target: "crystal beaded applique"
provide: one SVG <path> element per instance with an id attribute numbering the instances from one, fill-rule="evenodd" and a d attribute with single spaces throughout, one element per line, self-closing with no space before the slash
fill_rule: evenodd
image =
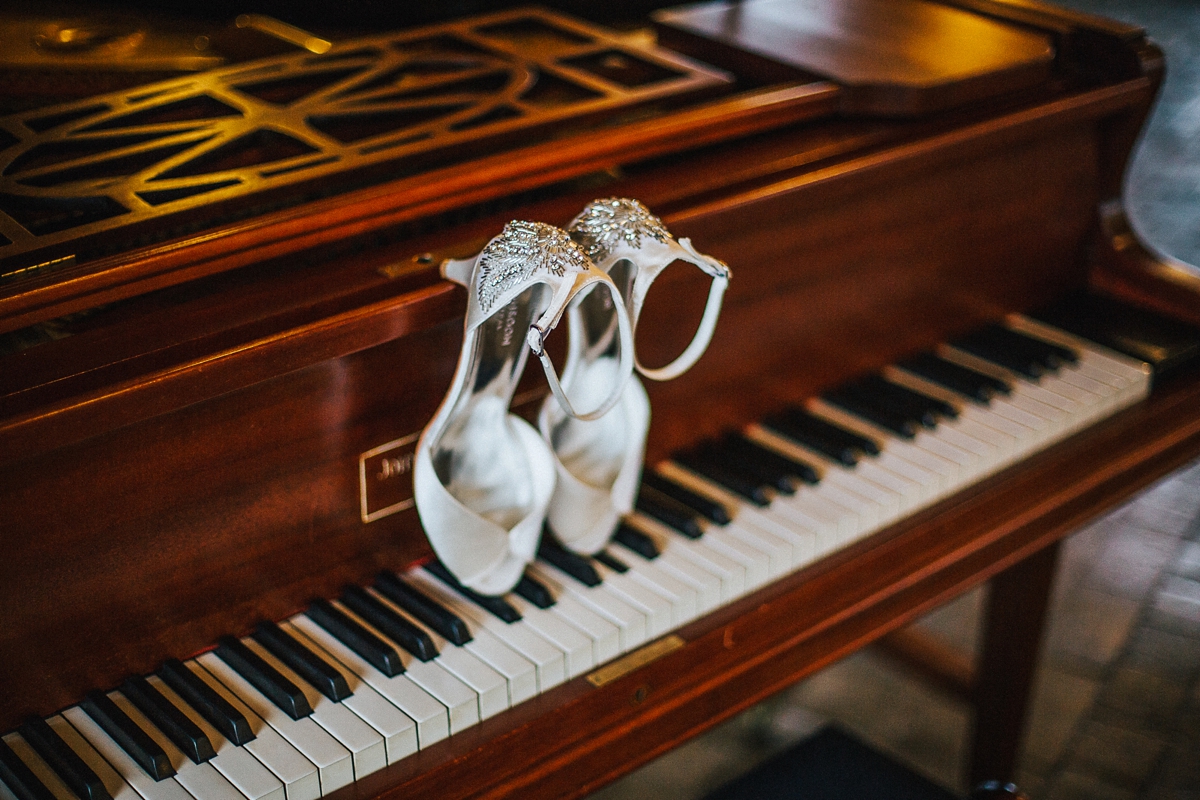
<path id="1" fill-rule="evenodd" d="M 587 255 L 595 261 L 605 260 L 622 240 L 634 248 L 640 248 L 643 235 L 662 243 L 673 239 L 660 219 L 637 200 L 622 198 L 609 198 L 591 202 L 571 224 L 569 229 L 573 238 L 580 243 Z"/>
<path id="2" fill-rule="evenodd" d="M 567 271 L 580 272 L 588 269 L 588 258 L 576 243 L 562 230 L 552 225 L 527 221 L 512 221 L 505 226 L 501 234 L 490 242 L 479 255 L 477 272 L 479 304 L 484 313 L 488 313 L 499 297 L 511 288 L 522 283 L 539 271 L 562 277 Z"/>

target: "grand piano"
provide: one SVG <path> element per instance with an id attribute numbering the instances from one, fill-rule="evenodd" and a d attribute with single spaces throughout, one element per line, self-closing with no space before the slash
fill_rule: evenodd
<path id="1" fill-rule="evenodd" d="M 121 72 L 110 55 L 79 68 L 11 63 L 0 134 L 0 726 L 0 789 L 21 798 L 237 798 L 580 797 L 858 648 L 894 635 L 925 612 L 982 583 L 990 583 L 981 655 L 957 684 L 975 704 L 971 777 L 1011 777 L 1059 541 L 1077 527 L 1200 453 L 1200 380 L 1155 348 L 1079 335 L 1083 310 L 1175 332 L 1200 323 L 1200 279 L 1139 243 L 1121 208 L 1122 174 L 1164 74 L 1161 52 L 1136 28 L 1023 0 L 750 0 L 666 9 L 613 29 L 547 9 L 508 9 L 326 39 L 254 14 L 238 20 L 276 44 Z M 603 560 L 580 564 L 549 549 L 534 570 L 556 607 L 530 593 L 505 600 L 522 618 L 506 622 L 438 577 L 411 501 L 413 443 L 448 388 L 460 345 L 464 293 L 438 276 L 441 259 L 469 255 L 513 217 L 565 224 L 593 197 L 636 197 L 734 272 L 712 347 L 683 379 L 649 386 L 653 414 L 640 507 Z M 699 275 L 679 268 L 655 285 L 638 336 L 643 360 L 663 364 L 687 342 L 707 291 Z M 882 381 L 883 393 L 940 402 L 929 428 L 895 435 L 861 391 Z M 125 34 L 41 22 L 37 42 L 68 60 Z M 646 603 L 637 628 L 606 620 L 580 569 Z M 368 740 L 315 753 L 289 725 L 331 730 L 349 708 Z M 313 712 L 293 720 L 252 676 L 262 663 L 291 678 Z M 155 703 L 164 699 L 207 735 L 216 757 L 189 757 Z M 1003 406 L 1011 416 L 987 448 L 939 472 L 958 442 Z M 307 679 L 295 645 L 341 677 L 359 705 Z M 389 634 L 388 614 L 422 631 L 440 654 L 426 662 Z M 1088 397 L 1036 418 L 1028 409 L 1071 385 Z M 530 370 L 514 405 L 534 414 L 547 388 Z M 308 757 L 279 764 L 268 743 Z M 57 99 L 25 90 L 32 85 L 62 88 Z M 1020 357 L 1042 365 L 1024 377 Z M 572 622 L 566 607 L 594 609 Z"/>

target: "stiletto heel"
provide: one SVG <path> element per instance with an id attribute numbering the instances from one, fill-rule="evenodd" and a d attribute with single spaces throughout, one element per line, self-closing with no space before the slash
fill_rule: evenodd
<path id="1" fill-rule="evenodd" d="M 610 296 L 615 312 L 615 341 L 620 353 L 608 393 L 583 398 L 593 406 L 580 417 L 596 419 L 618 402 L 633 365 L 631 326 L 615 286 L 562 230 L 540 223 L 513 221 L 474 258 L 443 262 L 443 276 L 468 286 L 468 300 L 462 352 L 449 392 L 418 442 L 414 472 L 414 492 L 418 514 L 437 556 L 465 586 L 487 595 L 511 590 L 534 555 L 555 482 L 554 458 L 542 437 L 527 423 L 507 411 L 530 349 L 539 357 L 553 393 L 563 405 L 565 415 L 579 413 L 557 375 L 542 343 L 574 299 L 598 294 Z"/>
<path id="2" fill-rule="evenodd" d="M 641 382 L 632 376 L 611 412 L 593 421 L 571 419 L 547 400 L 539 415 L 539 428 L 556 456 L 557 486 L 547 513 L 550 528 L 564 545 L 580 553 L 595 553 L 606 545 L 621 517 L 631 511 L 638 487 L 650 417 L 649 401 Z M 676 240 L 657 217 L 635 199 L 610 198 L 592 202 L 568 227 L 573 238 L 615 282 L 635 330 L 650 284 L 676 259 L 695 265 L 713 277 L 701 323 L 687 348 L 671 363 L 656 369 L 645 368 L 633 354 L 639 372 L 653 380 L 667 380 L 682 374 L 700 358 L 711 340 L 730 275 L 727 265 L 695 251 L 688 239 Z M 617 368 L 613 315 L 606 294 L 579 298 L 568 310 L 569 344 L 563 383 L 582 394 L 595 396 L 607 386 Z"/>

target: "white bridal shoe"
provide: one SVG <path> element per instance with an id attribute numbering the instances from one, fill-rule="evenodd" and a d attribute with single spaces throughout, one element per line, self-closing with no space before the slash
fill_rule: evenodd
<path id="1" fill-rule="evenodd" d="M 573 419 L 548 398 L 539 415 L 539 428 L 556 456 L 557 485 L 547 513 L 550 529 L 567 548 L 586 554 L 596 553 L 607 544 L 621 517 L 631 511 L 638 487 L 650 417 L 649 399 L 639 380 L 630 378 L 613 409 L 597 420 Z M 677 260 L 693 264 L 713 278 L 702 319 L 692 341 L 676 359 L 662 368 L 650 369 L 635 360 L 639 372 L 653 380 L 667 380 L 682 374 L 700 358 L 711 340 L 730 275 L 727 265 L 695 251 L 688 239 L 675 240 L 658 218 L 635 199 L 611 198 L 591 202 L 567 229 L 600 269 L 608 273 L 620 291 L 634 329 L 650 287 L 666 267 Z M 581 396 L 599 399 L 620 373 L 620 353 L 616 349 L 617 332 L 608 294 L 596 293 L 576 300 L 568 310 L 569 342 L 563 383 Z"/>
<path id="2" fill-rule="evenodd" d="M 414 471 L 414 492 L 419 518 L 438 557 L 464 585 L 482 594 L 501 594 L 512 588 L 534 556 L 556 480 L 555 458 L 542 436 L 527 423 L 507 411 L 530 350 L 540 358 L 553 394 L 566 418 L 598 419 L 619 402 L 634 363 L 631 325 L 615 285 L 562 230 L 542 223 L 513 221 L 474 258 L 443 262 L 442 275 L 469 288 L 462 352 L 449 392 L 419 440 Z M 576 391 L 565 377 L 561 384 L 542 343 L 572 300 L 595 296 L 605 299 L 616 349 L 608 385 L 589 392 Z"/>

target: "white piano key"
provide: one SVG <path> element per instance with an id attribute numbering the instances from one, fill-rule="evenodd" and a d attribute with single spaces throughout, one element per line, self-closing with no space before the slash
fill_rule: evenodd
<path id="1" fill-rule="evenodd" d="M 228 780 L 209 763 L 194 763 L 180 750 L 119 691 L 108 692 L 109 697 L 130 719 L 159 745 L 176 771 L 175 780 L 198 800 L 240 800 L 244 796 L 231 785 Z"/>
<path id="2" fill-rule="evenodd" d="M 79 707 L 77 706 L 64 710 L 62 714 L 82 736 L 144 800 L 192 800 L 192 796 L 173 777 L 158 782 L 152 778 Z"/>
<path id="3" fill-rule="evenodd" d="M 480 703 L 478 694 L 463 682 L 440 665 L 433 662 L 422 662 L 401 648 L 397 648 L 406 676 L 449 710 L 450 736 L 480 722 Z M 338 601 L 332 601 L 332 605 L 384 641 L 389 641 L 387 637 Z"/>
<path id="4" fill-rule="evenodd" d="M 704 614 L 720 606 L 721 602 L 721 581 L 719 577 L 678 556 L 674 551 L 668 553 L 666 548 L 660 547 L 661 553 L 652 562 L 656 567 L 693 587 L 697 595 L 697 605 L 699 613 Z M 615 555 L 633 568 L 649 560 L 640 554 L 615 541 L 609 548 Z"/>
<path id="5" fill-rule="evenodd" d="M 279 660 L 252 638 L 248 637 L 242 640 L 244 644 L 303 692 L 313 712 L 312 719 L 323 728 L 351 753 L 355 780 L 359 780 L 387 765 L 386 747 L 382 736 L 343 704 L 332 701 Z"/>
<path id="6" fill-rule="evenodd" d="M 385 675 L 367 662 L 305 615 L 299 613 L 288 620 L 292 626 L 303 633 L 414 721 L 416 727 L 418 746 L 422 749 L 449 736 L 450 732 L 449 711 L 445 706 L 416 684 L 405 674 L 390 676 Z"/>
<path id="7" fill-rule="evenodd" d="M 113 800 L 136 800 L 140 797 L 137 793 L 74 727 L 62 715 L 55 715 L 46 719 L 47 723 L 67 746 L 73 750 L 90 769 L 95 773 Z"/>
<path id="8" fill-rule="evenodd" d="M 768 507 L 755 509 L 759 514 L 775 523 L 768 532 L 785 543 L 787 547 L 787 566 L 785 573 L 794 570 L 798 564 L 807 561 L 823 539 L 829 539 L 832 526 L 822 524 L 802 499 L 808 488 L 804 487 L 799 493 L 790 495 L 778 494 Z M 755 529 L 762 532 L 765 526 L 758 524 Z"/>
<path id="9" fill-rule="evenodd" d="M 382 604 L 425 632 L 431 638 L 439 654 L 433 661 L 456 677 L 476 693 L 480 719 L 487 719 L 509 708 L 509 697 L 508 684 L 504 677 L 470 652 L 448 641 L 397 606 L 372 588 L 367 588 L 368 592 Z"/>
<path id="10" fill-rule="evenodd" d="M 923 487 L 912 479 L 891 471 L 882 466 L 874 458 L 863 458 L 855 467 L 851 468 L 840 465 L 831 465 L 831 471 L 850 474 L 872 485 L 880 487 L 895 494 L 899 499 L 896 513 L 901 514 L 907 513 L 920 506 L 926 493 Z"/>
<path id="11" fill-rule="evenodd" d="M 505 678 L 507 689 L 509 706 L 528 700 L 537 694 L 538 689 L 536 668 L 534 664 L 522 656 L 485 628 L 480 627 L 473 632 L 473 639 L 464 646 L 469 651 Z"/>
<path id="12" fill-rule="evenodd" d="M 729 535 L 723 527 L 714 525 L 707 529 L 703 538 L 703 544 L 720 555 L 741 565 L 745 571 L 745 590 L 749 592 L 764 585 L 770 577 L 769 558 L 766 553 L 747 544 L 738 538 Z"/>
<path id="13" fill-rule="evenodd" d="M 789 498 L 782 498 L 775 501 L 786 506 L 788 518 L 799 526 L 804 526 L 813 531 L 816 538 L 815 547 L 824 550 L 858 534 L 863 528 L 863 521 L 858 515 L 832 498 L 820 485 L 814 487 L 805 487 Z"/>
<path id="14" fill-rule="evenodd" d="M 282 782 L 277 778 L 245 748 L 233 744 L 208 723 L 200 714 L 180 697 L 156 675 L 149 675 L 147 681 L 202 730 L 212 744 L 216 755 L 208 762 L 223 775 L 243 795 L 251 800 L 285 800 L 285 788 Z"/>
<path id="15" fill-rule="evenodd" d="M 1044 421 L 1034 418 L 1027 424 L 1021 419 L 1014 417 L 1015 409 L 1013 414 L 1005 414 L 1002 409 L 1009 408 L 1002 398 L 994 398 L 987 405 L 971 403 L 964 405 L 959 418 L 972 421 L 996 431 L 1012 437 L 1014 443 L 1012 453 L 1014 457 L 1021 456 L 1030 440 L 1039 437 L 1039 431 L 1044 428 Z"/>
<path id="16" fill-rule="evenodd" d="M 499 619 L 458 594 L 438 580 L 419 569 L 414 569 L 405 574 L 405 579 L 411 581 L 456 613 L 467 623 L 473 635 L 485 630 L 534 666 L 538 692 L 544 692 L 566 680 L 565 653 L 534 631 L 523 621 L 510 624 Z"/>
<path id="17" fill-rule="evenodd" d="M 293 719 L 282 711 L 232 668 L 210 651 L 194 660 L 223 684 L 259 717 L 304 755 L 318 770 L 322 795 L 353 782 L 352 754 L 310 718 Z"/>
<path id="18" fill-rule="evenodd" d="M 1024 382 L 1014 388 L 1014 394 L 1030 398 L 1052 409 L 1056 413 L 1053 418 L 1058 421 L 1080 412 L 1080 404 L 1054 391 L 1041 383 Z M 1052 375 L 1048 375 L 1041 380 L 1048 385 L 1052 382 Z"/>
<path id="19" fill-rule="evenodd" d="M 622 578 L 631 578 L 665 599 L 672 605 L 672 621 L 677 628 L 696 618 L 699 613 L 699 607 L 696 590 L 690 585 L 659 569 L 653 561 L 645 560 L 634 562 L 623 560 L 630 569 L 625 573 L 618 573 L 605 565 L 605 580 L 620 574 Z"/>
<path id="20" fill-rule="evenodd" d="M 663 556 L 680 559 L 716 577 L 720 582 L 722 603 L 727 603 L 743 595 L 747 591 L 744 565 L 712 550 L 701 540 L 690 539 L 656 520 L 636 512 L 626 517 L 626 522 L 644 533 L 653 537 L 658 545 Z"/>
<path id="21" fill-rule="evenodd" d="M 811 495 L 819 502 L 826 504 L 835 509 L 843 509 L 857 519 L 857 524 L 849 535 L 854 536 L 859 535 L 862 531 L 875 529 L 881 522 L 881 507 L 875 501 L 856 493 L 839 478 L 837 472 L 829 470 L 817 485 L 803 489 L 803 496 Z"/>
<path id="22" fill-rule="evenodd" d="M 1092 379 L 1080 372 L 1077 364 L 1068 369 L 1060 370 L 1059 376 L 1062 380 L 1096 395 L 1100 400 L 1090 406 L 1089 424 L 1110 415 L 1124 407 L 1126 403 L 1125 399 L 1126 393 Z"/>
<path id="23" fill-rule="evenodd" d="M 547 610 L 564 620 L 591 639 L 593 643 L 593 658 L 597 665 L 616 657 L 621 652 L 619 631 L 618 627 L 568 594 L 559 598 L 557 602 Z"/>
<path id="24" fill-rule="evenodd" d="M 287 800 L 311 800 L 321 795 L 320 777 L 317 767 L 244 703 L 223 683 L 193 660 L 183 663 L 187 668 L 238 710 L 247 720 L 256 738 L 243 746 L 284 783 Z"/>
<path id="25" fill-rule="evenodd" d="M 920 489 L 921 504 L 926 504 L 940 496 L 941 477 L 934 473 L 914 464 L 898 455 L 888 448 L 884 448 L 880 454 L 871 460 L 879 467 L 917 485 Z"/>
<path id="26" fill-rule="evenodd" d="M 383 737 L 388 765 L 418 751 L 417 731 L 415 723 L 354 672 L 290 622 L 283 622 L 280 627 L 326 661 L 344 677 L 353 695 L 341 701 Z"/>
<path id="27" fill-rule="evenodd" d="M 577 629 L 556 615 L 538 608 L 514 595 L 504 597 L 523 616 L 523 622 L 564 653 L 568 678 L 573 678 L 584 674 L 595 666 L 593 641 Z"/>
<path id="28" fill-rule="evenodd" d="M 795 556 L 791 538 L 800 527 L 799 522 L 791 522 L 796 528 L 788 528 L 788 521 L 781 519 L 777 512 L 773 515 L 769 513 L 769 507 L 765 510 L 748 503 L 743 503 L 735 510 L 735 522 L 725 527 L 725 531 L 741 539 L 751 546 L 766 553 L 769 558 L 770 578 L 777 578 L 791 571 Z"/>
<path id="29" fill-rule="evenodd" d="M 1089 406 L 1099 403 L 1101 399 L 1101 395 L 1085 389 L 1068 379 L 1071 372 L 1070 367 L 1065 367 L 1043 377 L 1040 382 L 1040 386 L 1046 390 L 1075 403 L 1077 407 L 1066 409 L 1073 413 L 1082 413 L 1083 409 L 1078 406 Z"/>
<path id="30" fill-rule="evenodd" d="M 1108 375 L 1114 384 L 1119 382 L 1136 384 L 1148 381 L 1150 373 L 1149 366 L 1143 362 L 1039 321 L 1019 314 L 1010 314 L 1005 321 L 1006 325 L 1016 331 L 1075 350 L 1082 364 L 1090 365 Z"/>
<path id="31" fill-rule="evenodd" d="M 604 584 L 610 592 L 643 614 L 646 618 L 647 638 L 653 639 L 669 631 L 674 625 L 674 610 L 668 600 L 626 575 L 612 574 Z"/>
<path id="32" fill-rule="evenodd" d="M 823 472 L 821 483 L 835 487 L 862 502 L 870 503 L 877 516 L 875 524 L 880 525 L 901 513 L 905 507 L 905 496 L 898 488 L 903 485 L 897 478 L 891 486 L 878 483 L 867 478 L 864 471 L 832 465 Z M 821 488 L 819 483 L 816 487 L 804 487 L 816 493 Z"/>
<path id="33" fill-rule="evenodd" d="M 54 797 L 58 800 L 77 800 L 76 795 L 62 780 L 54 771 L 18 733 L 12 732 L 1 737 L 4 741 Z"/>
<path id="34" fill-rule="evenodd" d="M 739 517 L 745 506 L 743 502 L 727 490 L 673 462 L 668 461 L 657 465 L 656 470 L 666 478 L 709 500 L 716 502 L 725 507 L 732 521 L 725 525 L 712 525 L 705 529 L 705 537 L 711 537 L 710 543 L 746 559 L 747 585 L 757 588 L 767 582 L 770 577 L 784 573 L 783 558 L 778 552 L 773 557 L 771 552 L 774 547 L 768 542 L 756 542 L 755 532 L 741 523 Z"/>
<path id="35" fill-rule="evenodd" d="M 973 473 L 979 461 L 978 456 L 951 443 L 937 430 L 920 430 L 911 442 L 913 446 L 929 452 L 935 456 L 953 464 L 958 468 L 957 478 L 961 480 Z"/>
<path id="36" fill-rule="evenodd" d="M 450 644 L 437 657 L 436 664 L 475 692 L 480 720 L 489 719 L 508 709 L 508 683 L 501 674 L 478 659 L 472 653 Z"/>
<path id="37" fill-rule="evenodd" d="M 545 585 L 557 598 L 565 593 L 571 594 L 616 626 L 619 630 L 621 651 L 625 652 L 635 648 L 647 640 L 647 619 L 645 614 L 612 592 L 607 583 L 593 588 L 573 580 L 548 562 L 536 561 L 527 566 L 527 574 Z"/>
<path id="38" fill-rule="evenodd" d="M 940 422 L 935 432 L 941 439 L 965 452 L 971 453 L 974 457 L 973 469 L 982 469 L 999 459 L 1001 449 L 989 439 L 981 439 L 972 435 L 957 424 L 958 419 L 948 419 Z"/>
<path id="39" fill-rule="evenodd" d="M 847 467 L 759 425 L 751 425 L 745 431 L 747 436 L 761 445 L 782 455 L 810 464 L 822 478 L 817 485 L 797 492 L 796 504 L 812 495 L 816 503 L 824 503 L 827 492 L 822 484 L 832 484 L 861 497 L 874 500 L 883 511 L 879 518 L 884 519 L 914 506 L 924 498 L 925 490 L 919 483 L 883 469 L 870 458 L 864 458 L 853 468 Z M 858 536 L 865 527 L 859 520 L 852 529 L 843 529 L 837 540 Z M 878 494 L 882 491 L 895 497 L 894 501 Z M 833 510 L 840 509 L 841 505 L 834 499 Z"/>
<path id="40" fill-rule="evenodd" d="M 1012 392 L 1004 399 L 1010 404 L 1048 422 L 1045 427 L 1055 432 L 1069 417 L 1068 401 L 1044 390 L 1035 383 L 1009 370 L 951 346 L 943 346 L 939 351 L 940 355 L 961 365 L 1008 382 L 1012 385 Z"/>
<path id="41" fill-rule="evenodd" d="M 972 426 L 982 426 L 991 431 L 1002 434 L 1009 439 L 993 440 L 1005 450 L 1005 458 L 1012 458 L 1020 451 L 1017 442 L 1025 440 L 1032 432 L 1032 428 L 996 414 L 988 405 L 955 392 L 914 373 L 895 367 L 889 367 L 884 371 L 889 379 L 903 386 L 955 405 L 960 413 L 958 419 L 941 423 L 953 426 L 962 426 L 969 432 L 973 430 L 981 433 L 980 438 L 987 438 L 987 434 Z"/>
<path id="42" fill-rule="evenodd" d="M 1018 438 L 1011 433 L 1001 430 L 996 426 L 990 426 L 981 421 L 974 412 L 977 409 L 973 406 L 965 406 L 960 409 L 959 418 L 943 423 L 945 427 L 961 432 L 975 440 L 984 442 L 993 447 L 996 453 L 991 459 L 997 463 L 1007 463 L 1013 458 Z"/>
<path id="43" fill-rule="evenodd" d="M 1047 435 L 1053 431 L 1053 424 L 1050 418 L 1037 413 L 1036 406 L 1032 412 L 1028 403 L 1012 395 L 994 397 L 988 405 L 990 411 L 1035 432 L 1033 438 L 1037 439 Z"/>

